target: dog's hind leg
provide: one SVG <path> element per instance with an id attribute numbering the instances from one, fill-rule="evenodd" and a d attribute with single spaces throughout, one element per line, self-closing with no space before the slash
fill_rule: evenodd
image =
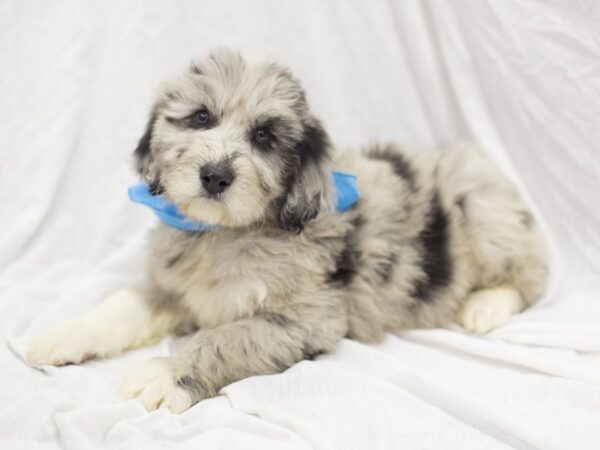
<path id="1" fill-rule="evenodd" d="M 180 327 L 183 322 L 181 312 L 174 309 L 168 309 L 162 306 L 165 302 L 155 302 L 156 291 L 143 285 L 137 285 L 120 290 L 111 295 L 102 303 L 83 316 L 59 324 L 41 333 L 32 340 L 27 352 L 27 358 L 33 365 L 63 365 L 71 363 L 81 363 L 94 358 L 102 358 L 119 354 L 126 350 L 151 344 Z"/>
<path id="2" fill-rule="evenodd" d="M 460 322 L 466 330 L 475 333 L 485 333 L 493 329 L 506 324 L 512 316 L 520 312 L 525 305 L 521 295 L 518 290 L 508 287 L 495 287 L 497 288 L 486 289 L 475 291 L 471 293 L 463 305 L 459 313 Z"/>

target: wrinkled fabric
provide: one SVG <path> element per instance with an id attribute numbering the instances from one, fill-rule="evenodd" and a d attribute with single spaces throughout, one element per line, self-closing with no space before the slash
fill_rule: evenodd
<path id="1" fill-rule="evenodd" d="M 15 449 L 159 448 L 354 449 L 494 449 L 498 448 L 597 449 L 600 438 L 600 130 L 600 5 L 594 1 L 386 1 L 352 2 L 341 0 L 281 1 L 27 1 L 12 0 L 0 4 L 0 218 L 0 327 L 4 338 L 0 353 L 0 448 Z M 115 290 L 142 276 L 145 234 L 157 221 L 151 211 L 130 204 L 125 189 L 136 181 L 130 155 L 142 133 L 157 85 L 218 45 L 239 49 L 249 58 L 269 56 L 289 65 L 303 84 L 313 109 L 341 149 L 387 139 L 424 147 L 462 140 L 475 141 L 518 183 L 548 235 L 552 248 L 551 283 L 543 300 L 487 336 L 470 336 L 460 329 L 415 331 L 389 336 L 378 346 L 343 340 L 334 353 L 297 364 L 282 374 L 246 379 L 224 388 L 220 397 L 201 402 L 179 416 L 164 409 L 147 414 L 140 403 L 117 400 L 115 392 L 126 368 L 150 357 L 169 354 L 183 342 L 169 337 L 157 345 L 108 360 L 39 371 L 28 366 L 22 359 L 29 339 L 44 327 L 85 312 Z"/>

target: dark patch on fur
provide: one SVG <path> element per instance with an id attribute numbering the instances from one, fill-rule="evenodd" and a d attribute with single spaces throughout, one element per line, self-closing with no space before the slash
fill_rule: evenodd
<path id="1" fill-rule="evenodd" d="M 361 214 L 358 214 L 351 222 L 354 228 L 355 232 L 363 226 L 367 222 Z M 355 208 L 360 200 L 360 199 L 349 209 L 351 210 Z"/>
<path id="2" fill-rule="evenodd" d="M 520 222 L 525 228 L 529 229 L 534 225 L 535 221 L 535 220 L 532 214 L 527 211 L 519 211 Z"/>
<path id="3" fill-rule="evenodd" d="M 319 350 L 311 349 L 312 348 L 307 349 L 303 348 L 302 351 L 302 359 L 305 360 L 313 360 L 318 356 L 324 353 L 324 351 L 323 350 Z"/>
<path id="4" fill-rule="evenodd" d="M 224 362 L 224 357 L 222 352 L 219 346 L 215 345 L 215 354 L 216 358 L 220 360 L 222 362 Z"/>
<path id="5" fill-rule="evenodd" d="M 308 163 L 318 164 L 317 165 L 323 161 L 327 155 L 327 151 L 329 147 L 329 139 L 324 129 L 320 123 L 315 120 L 315 124 L 312 124 L 305 126 L 303 137 L 299 144 L 297 145 L 296 150 L 300 157 L 300 170 Z"/>
<path id="6" fill-rule="evenodd" d="M 165 95 L 169 101 L 176 101 L 181 99 L 182 98 L 180 94 L 178 92 L 172 91 L 169 91 L 165 92 Z"/>
<path id="7" fill-rule="evenodd" d="M 320 209 L 321 192 L 310 198 L 305 195 L 299 195 L 294 189 L 302 190 L 303 172 L 311 164 L 318 167 L 327 157 L 329 146 L 329 138 L 320 123 L 315 118 L 312 123 L 305 125 L 302 138 L 294 148 L 290 150 L 285 162 L 286 168 L 282 175 L 285 185 L 284 195 L 274 201 L 273 205 L 279 212 L 279 223 L 283 229 L 300 233 L 303 229 L 306 223 L 317 217 Z M 293 203 L 288 203 L 290 196 L 297 196 L 298 200 Z"/>
<path id="8" fill-rule="evenodd" d="M 353 228 L 343 239 L 343 250 L 335 257 L 335 269 L 327 274 L 327 282 L 335 287 L 342 287 L 348 285 L 356 275 L 358 270 L 359 260 L 361 256 L 359 251 L 355 248 L 355 237 L 358 230 L 367 222 L 361 214 L 357 214 L 351 221 Z M 352 208 L 356 208 L 356 203 Z"/>
<path id="9" fill-rule="evenodd" d="M 424 274 L 423 279 L 417 281 L 413 289 L 412 294 L 415 298 L 427 302 L 433 300 L 433 294 L 439 289 L 447 286 L 450 281 L 452 274 L 452 263 L 449 248 L 450 233 L 448 216 L 441 206 L 437 192 L 433 197 L 430 206 L 430 210 L 426 219 L 426 223 L 418 237 L 422 253 L 421 263 Z"/>
<path id="10" fill-rule="evenodd" d="M 157 118 L 155 113 L 152 113 L 147 123 L 144 133 L 140 139 L 136 148 L 134 151 L 134 155 L 136 163 L 136 169 L 140 175 L 144 175 L 147 169 L 147 167 L 151 159 L 151 144 L 153 128 Z"/>
<path id="11" fill-rule="evenodd" d="M 192 62 L 190 65 L 189 69 L 190 71 L 191 72 L 198 75 L 203 75 L 203 71 L 200 69 L 196 63 Z"/>
<path id="12" fill-rule="evenodd" d="M 267 184 L 266 184 L 262 178 L 259 181 L 259 186 L 262 192 L 266 195 L 270 194 L 271 190 Z"/>
<path id="13" fill-rule="evenodd" d="M 196 240 L 200 238 L 204 235 L 204 231 L 184 231 L 188 237 L 193 239 Z"/>
<path id="14" fill-rule="evenodd" d="M 186 148 L 181 148 L 177 150 L 177 154 L 176 158 L 179 159 L 180 159 L 187 150 Z"/>
<path id="15" fill-rule="evenodd" d="M 319 198 L 315 198 L 311 201 L 307 201 L 304 199 L 299 199 L 292 208 L 283 208 L 280 215 L 280 224 L 283 229 L 300 233 L 303 229 L 306 223 L 316 218 L 319 212 Z"/>
<path id="16" fill-rule="evenodd" d="M 191 392 L 193 398 L 198 399 L 206 398 L 212 396 L 213 392 L 203 381 L 193 378 L 190 376 L 182 376 L 177 379 L 176 382 L 177 385 Z"/>
<path id="17" fill-rule="evenodd" d="M 280 327 L 286 327 L 293 323 L 292 320 L 285 316 L 281 314 L 277 313 L 270 313 L 264 315 L 264 319 L 269 323 Z"/>
<path id="18" fill-rule="evenodd" d="M 164 193 L 165 189 L 163 185 L 157 180 L 152 181 L 149 186 L 149 191 L 151 195 L 160 195 Z"/>
<path id="19" fill-rule="evenodd" d="M 277 372 L 282 372 L 286 369 L 290 367 L 290 364 L 288 364 L 284 361 L 276 356 L 272 356 L 270 359 L 274 367 Z"/>
<path id="20" fill-rule="evenodd" d="M 344 239 L 344 247 L 335 260 L 335 270 L 327 274 L 327 282 L 333 286 L 338 287 L 346 286 L 353 280 L 356 275 L 358 266 L 359 252 L 354 247 L 351 236 L 346 236 Z"/>
<path id="21" fill-rule="evenodd" d="M 185 253 L 185 251 L 182 251 L 182 252 L 175 256 L 167 260 L 166 265 L 165 263 L 165 268 L 169 269 L 170 268 L 174 266 L 177 262 L 179 262 Z"/>
<path id="22" fill-rule="evenodd" d="M 381 281 L 384 284 L 388 283 L 391 279 L 394 267 L 397 263 L 397 255 L 393 254 L 388 254 L 380 257 L 375 263 L 374 270 L 377 276 Z"/>
<path id="23" fill-rule="evenodd" d="M 367 157 L 374 160 L 379 160 L 388 162 L 392 166 L 395 173 L 406 181 L 412 190 L 416 190 L 416 181 L 414 172 L 406 158 L 398 151 L 393 149 L 393 147 L 388 145 L 384 147 L 375 146 L 366 152 Z"/>
<path id="24" fill-rule="evenodd" d="M 455 201 L 455 205 L 459 207 L 462 213 L 462 214 L 466 216 L 467 198 L 467 196 L 465 195 L 460 195 Z"/>

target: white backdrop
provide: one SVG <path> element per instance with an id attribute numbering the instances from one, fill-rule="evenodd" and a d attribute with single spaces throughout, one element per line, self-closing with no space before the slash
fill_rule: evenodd
<path id="1" fill-rule="evenodd" d="M 0 448 L 91 448 L 102 445 L 129 448 L 151 447 L 161 442 L 191 448 L 369 449 L 374 448 L 597 448 L 600 434 L 600 4 L 596 1 L 464 0 L 451 1 L 215 1 L 4 1 L 0 3 L 0 322 L 5 344 L 0 350 Z M 272 57 L 290 65 L 304 84 L 313 107 L 340 148 L 391 139 L 422 147 L 464 139 L 478 142 L 520 185 L 547 228 L 553 248 L 553 284 L 544 301 L 486 337 L 466 336 L 460 329 L 419 331 L 388 337 L 381 346 L 368 346 L 344 340 L 334 354 L 301 363 L 281 375 L 248 379 L 226 388 L 222 397 L 203 402 L 179 417 L 163 410 L 147 415 L 139 403 L 119 403 L 114 394 L 122 373 L 132 362 L 171 352 L 178 342 L 167 338 L 160 345 L 107 361 L 38 372 L 23 363 L 21 356 L 29 337 L 44 326 L 85 311 L 112 291 L 141 275 L 145 232 L 156 221 L 150 212 L 127 201 L 126 188 L 135 181 L 130 156 L 144 125 L 154 91 L 162 79 L 175 74 L 217 45 L 240 49 L 249 58 Z"/>

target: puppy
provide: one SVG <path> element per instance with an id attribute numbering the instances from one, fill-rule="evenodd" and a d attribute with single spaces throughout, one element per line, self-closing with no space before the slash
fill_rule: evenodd
<path id="1" fill-rule="evenodd" d="M 436 151 L 418 152 L 391 144 L 375 146 L 363 152 L 335 154 L 325 129 L 309 110 L 304 91 L 288 69 L 273 63 L 250 64 L 235 52 L 217 51 L 162 88 L 135 153 L 136 168 L 155 193 L 164 195 L 189 218 L 219 226 L 211 232 L 187 232 L 161 224 L 150 233 L 147 280 L 116 293 L 83 317 L 59 325 L 34 339 L 27 353 L 30 363 L 59 365 L 118 355 L 123 351 L 154 343 L 168 334 L 195 333 L 183 351 L 168 358 L 156 358 L 130 372 L 121 389 L 122 398 L 139 398 L 149 411 L 163 406 L 179 413 L 200 400 L 215 396 L 223 386 L 249 376 L 279 373 L 295 363 L 333 350 L 343 337 L 378 343 L 386 333 L 419 327 L 441 327 L 458 320 L 469 332 L 484 333 L 507 322 L 511 316 L 533 302 L 544 290 L 547 260 L 544 241 L 534 220 L 515 188 L 473 146 L 458 145 Z M 347 212 L 335 212 L 331 169 L 349 172 L 358 177 L 362 198 Z"/>

